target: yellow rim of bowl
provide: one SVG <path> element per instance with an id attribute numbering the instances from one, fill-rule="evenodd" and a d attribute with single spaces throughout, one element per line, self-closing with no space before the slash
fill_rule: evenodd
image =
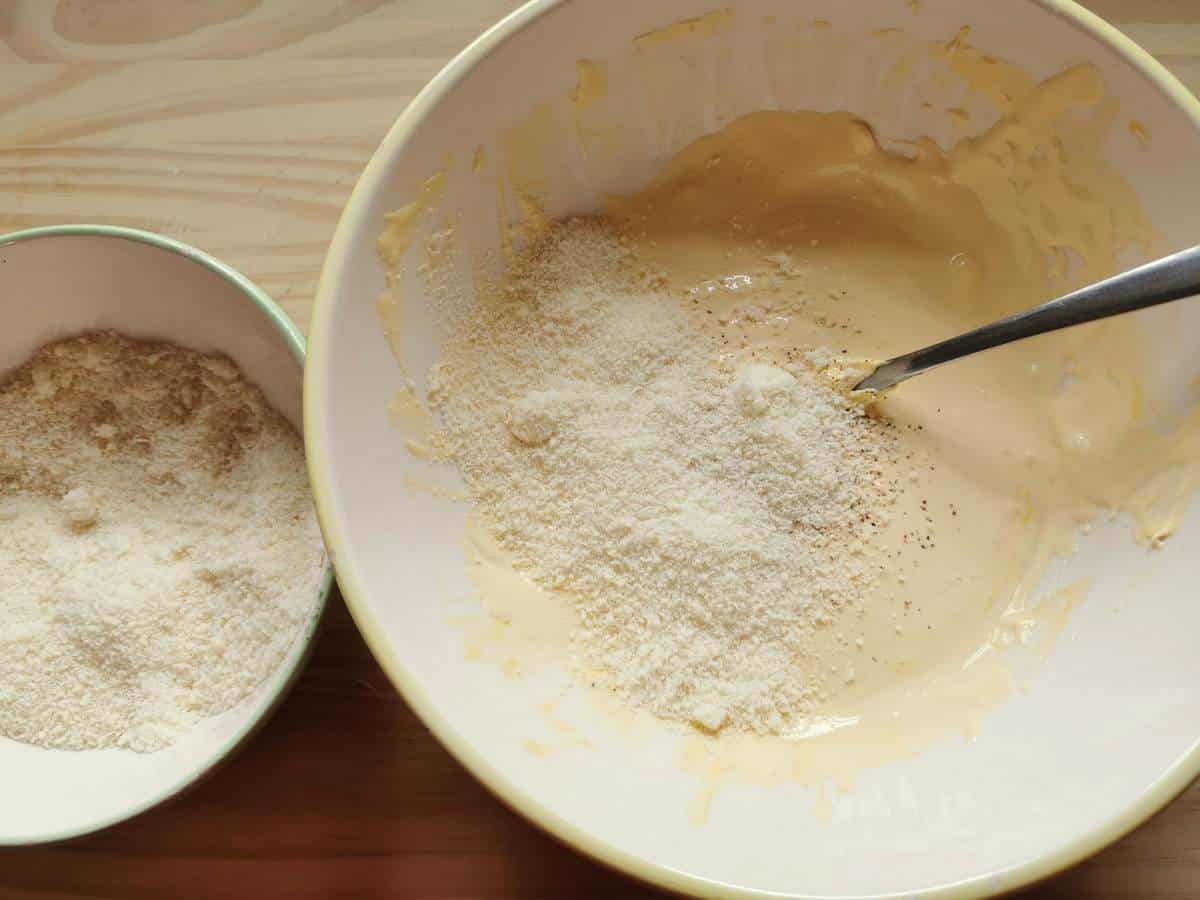
<path id="1" fill-rule="evenodd" d="M 783 895 L 716 881 L 660 865 L 599 839 L 529 796 L 454 730 L 393 651 L 366 599 L 367 593 L 356 572 L 337 561 L 346 558 L 344 536 L 337 530 L 325 435 L 327 425 L 321 394 L 326 377 L 326 350 L 333 313 L 332 294 L 342 279 L 352 234 L 363 224 L 365 199 L 385 187 L 387 159 L 413 134 L 432 108 L 495 47 L 554 8 L 572 0 L 531 0 L 482 34 L 450 61 L 421 91 L 397 118 L 363 171 L 340 218 L 320 276 L 309 332 L 309 356 L 304 379 L 304 426 L 309 473 L 318 516 L 347 607 L 372 652 L 395 687 L 444 747 L 502 802 L 567 845 L 598 862 L 668 890 L 704 897 L 765 898 Z M 993 896 L 1015 891 L 1058 874 L 1126 835 L 1185 790 L 1200 774 L 1200 738 L 1122 812 L 1052 852 L 998 871 L 923 890 L 871 895 L 876 900 L 908 898 L 955 900 Z M 1146 51 L 1112 25 L 1071 0 L 1027 0 L 1107 45 L 1165 94 L 1200 129 L 1200 101 Z"/>
<path id="2" fill-rule="evenodd" d="M 311 655 L 315 636 L 324 615 L 334 578 L 333 566 L 327 562 L 323 572 L 312 617 L 301 636 L 301 649 L 277 689 L 261 699 L 254 712 L 209 758 L 204 765 L 194 768 L 146 800 L 119 813 L 78 828 L 50 831 L 17 841 L 0 841 L 0 847 L 10 848 L 62 842 L 98 832 L 131 819 L 172 799 L 195 786 L 227 761 L 268 721 L 294 685 Z M 172 238 L 139 229 L 101 224 L 67 224 L 28 229 L 0 235 L 0 248 L 36 239 L 70 236 L 95 236 L 126 240 L 149 245 L 184 257 L 211 271 L 240 290 L 275 327 L 303 372 L 306 354 L 304 337 L 284 311 L 259 287 L 239 272 L 210 254 Z"/>

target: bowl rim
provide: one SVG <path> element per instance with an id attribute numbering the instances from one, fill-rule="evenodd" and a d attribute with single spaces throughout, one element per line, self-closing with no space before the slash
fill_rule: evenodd
<path id="1" fill-rule="evenodd" d="M 272 716 L 294 685 L 310 657 L 318 630 L 325 614 L 334 579 L 334 569 L 327 553 L 317 593 L 317 602 L 303 632 L 298 637 L 300 649 L 277 687 L 259 699 L 251 712 L 233 733 L 198 766 L 193 767 L 142 802 L 130 806 L 117 813 L 79 827 L 54 830 L 15 840 L 0 839 L 0 848 L 26 847 L 57 843 L 93 834 L 129 820 L 176 797 L 196 786 L 234 756 Z M 190 259 L 238 288 L 275 327 L 303 374 L 306 356 L 305 338 L 281 307 L 244 275 L 210 254 L 170 237 L 130 227 L 85 223 L 45 226 L 0 234 L 0 251 L 11 245 L 37 239 L 70 236 L 106 237 L 145 244 Z M 288 665 L 286 656 L 282 668 Z"/>
<path id="2" fill-rule="evenodd" d="M 341 214 L 321 271 L 310 321 L 310 356 L 304 379 L 304 429 L 307 461 L 317 514 L 347 608 L 371 651 L 396 689 L 447 751 L 507 807 L 569 847 L 596 862 L 671 892 L 704 897 L 767 898 L 785 895 L 714 880 L 684 872 L 624 850 L 597 837 L 538 802 L 456 732 L 395 653 L 369 605 L 360 575 L 345 563 L 347 542 L 337 528 L 332 473 L 328 458 L 326 409 L 321 394 L 329 373 L 326 355 L 338 284 L 342 283 L 354 235 L 365 223 L 368 199 L 386 186 L 389 158 L 409 139 L 435 106 L 494 49 L 550 11 L 574 0 L 530 0 L 478 36 L 443 67 L 401 112 L 365 166 Z M 872 900 L 962 900 L 1013 893 L 1055 876 L 1121 839 L 1179 796 L 1200 774 L 1200 734 L 1195 741 L 1125 809 L 1058 848 L 1009 867 L 921 890 L 872 894 Z M 1110 23 L 1073 0 L 1025 0 L 1107 46 L 1161 91 L 1200 131 L 1200 100 L 1147 51 Z"/>

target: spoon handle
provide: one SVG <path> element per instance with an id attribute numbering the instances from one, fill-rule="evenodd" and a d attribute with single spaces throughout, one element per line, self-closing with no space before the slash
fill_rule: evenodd
<path id="1" fill-rule="evenodd" d="M 1200 246 L 1194 246 L 1082 288 L 1051 301 L 941 342 L 887 361 L 857 385 L 854 389 L 881 391 L 916 375 L 956 359 L 998 346 L 1044 333 L 1149 307 L 1200 293 Z"/>

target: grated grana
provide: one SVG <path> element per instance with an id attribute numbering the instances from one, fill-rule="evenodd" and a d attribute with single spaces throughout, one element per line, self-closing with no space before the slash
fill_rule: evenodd
<path id="1" fill-rule="evenodd" d="M 117 746 L 145 752 L 166 747 L 200 719 L 232 709 L 274 671 L 312 616 L 323 567 L 323 549 L 310 503 L 300 437 L 228 360 L 166 344 L 136 342 L 106 331 L 50 344 L 0 382 L 0 721 L 0 736 L 44 747 L 77 750 Z"/>
<path id="2" fill-rule="evenodd" d="M 436 445 L 459 467 L 488 526 L 519 567 L 575 604 L 581 623 L 574 645 L 580 674 L 659 716 L 707 729 L 781 733 L 798 724 L 817 702 L 821 684 L 804 676 L 807 637 L 874 582 L 880 566 L 868 549 L 895 492 L 881 474 L 881 462 L 893 445 L 887 424 L 869 418 L 803 363 L 786 365 L 721 353 L 678 299 L 636 270 L 626 245 L 601 219 L 561 222 L 512 264 L 501 292 L 477 298 L 474 313 L 452 327 L 442 358 L 430 373 L 430 400 L 441 421 Z"/>

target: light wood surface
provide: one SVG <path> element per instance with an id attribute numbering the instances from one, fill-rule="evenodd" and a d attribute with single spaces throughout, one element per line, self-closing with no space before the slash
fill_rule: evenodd
<path id="1" fill-rule="evenodd" d="M 498 0 L 0 0 L 0 233 L 37 225 L 91 221 L 137 226 L 179 237 L 229 261 L 272 294 L 301 326 L 306 326 L 321 261 L 343 203 L 368 156 L 407 101 L 456 51 L 516 4 Z M 245 752 L 188 795 L 133 822 L 65 846 L 0 853 L 0 898 L 285 897 L 636 897 L 654 894 L 571 853 L 502 807 L 445 753 L 398 697 L 363 645 L 339 598 L 335 597 L 313 659 L 290 699 Z M 1036 889 L 1030 897 L 1173 898 L 1200 896 L 1200 788 L 1194 787 L 1150 823 L 1086 864 Z M 1092 0 L 1090 5 L 1156 54 L 1194 91 L 1200 88 L 1200 0 Z"/>

